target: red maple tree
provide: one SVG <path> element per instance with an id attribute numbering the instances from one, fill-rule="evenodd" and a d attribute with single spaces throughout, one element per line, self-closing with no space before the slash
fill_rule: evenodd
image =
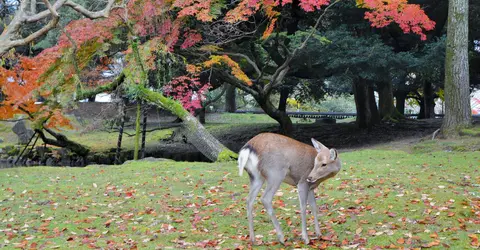
<path id="1" fill-rule="evenodd" d="M 47 105 L 36 105 L 35 100 L 40 97 L 47 98 L 59 90 L 77 91 L 79 69 L 83 69 L 99 48 L 92 50 L 85 49 L 82 56 L 78 51 L 72 53 L 84 59 L 62 68 L 63 79 L 59 82 L 58 77 L 41 77 L 46 74 L 52 76 L 51 71 L 57 70 L 64 56 L 74 47 L 90 46 L 107 42 L 113 38 L 115 29 L 125 24 L 125 10 L 133 24 L 135 34 L 156 41 L 148 45 L 153 52 L 144 57 L 148 69 L 154 69 L 155 49 L 173 53 L 176 48 L 187 49 L 203 41 L 202 35 L 190 25 L 190 17 L 202 23 L 215 20 L 221 16 L 226 22 L 235 22 L 250 19 L 256 12 L 263 11 L 271 22 L 263 34 L 265 39 L 274 29 L 279 12 L 275 10 L 293 2 L 289 0 L 242 0 L 222 15 L 221 10 L 223 6 L 219 6 L 219 2 L 210 0 L 205 1 L 187 0 L 166 1 L 158 0 L 133 0 L 128 2 L 125 8 L 117 10 L 108 17 L 101 20 L 81 19 L 70 23 L 56 45 L 44 51 L 33 58 L 15 55 L 10 56 L 18 61 L 11 67 L 0 67 L 0 86 L 2 93 L 2 99 L 0 107 L 0 119 L 8 119 L 19 113 L 29 113 L 33 119 L 49 120 L 47 126 L 70 126 L 68 119 L 62 116 L 62 106 L 54 102 Z M 365 16 L 375 27 L 383 27 L 393 22 L 397 23 L 404 31 L 418 34 L 425 40 L 424 32 L 433 29 L 434 24 L 417 5 L 408 4 L 406 0 L 357 0 L 358 6 L 367 9 Z M 197 108 L 209 86 L 199 84 L 196 75 L 175 77 L 164 87 L 164 92 L 181 101 L 187 109 Z M 221 57 L 211 57 L 203 66 L 222 63 L 232 69 L 232 74 L 249 85 L 253 84 L 229 56 L 225 55 Z M 317 11 L 330 4 L 330 0 L 300 0 L 299 5 L 306 12 Z M 130 49 L 124 52 L 129 54 Z"/>

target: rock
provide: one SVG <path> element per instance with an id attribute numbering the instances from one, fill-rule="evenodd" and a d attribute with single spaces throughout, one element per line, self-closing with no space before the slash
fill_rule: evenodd
<path id="1" fill-rule="evenodd" d="M 29 142 L 31 138 L 34 134 L 34 131 L 30 129 L 27 128 L 24 121 L 19 121 L 13 126 L 12 131 L 18 136 L 19 142 L 20 144 L 25 145 Z"/>
<path id="2" fill-rule="evenodd" d="M 81 167 L 85 166 L 85 161 L 83 157 L 79 157 L 74 163 L 74 166 Z"/>
<path id="3" fill-rule="evenodd" d="M 33 160 L 29 159 L 27 159 L 27 162 L 26 160 L 25 165 L 29 167 L 34 166 L 35 166 L 35 162 Z"/>
<path id="4" fill-rule="evenodd" d="M 0 143 L 3 143 L 4 141 L 1 137 L 0 139 Z"/>
<path id="5" fill-rule="evenodd" d="M 35 152 L 37 152 L 38 156 L 41 158 L 43 158 L 47 156 L 51 151 L 49 148 L 42 146 L 36 146 L 35 148 Z"/>
<path id="6" fill-rule="evenodd" d="M 10 156 L 7 158 L 7 163 L 8 167 L 12 167 L 16 159 L 16 157 Z"/>
<path id="7" fill-rule="evenodd" d="M 51 157 L 47 159 L 45 165 L 48 166 L 55 166 L 56 164 L 56 159 L 52 157 Z"/>
<path id="8" fill-rule="evenodd" d="M 5 168 L 9 167 L 8 160 L 6 159 L 0 159 L 0 170 L 1 168 Z"/>

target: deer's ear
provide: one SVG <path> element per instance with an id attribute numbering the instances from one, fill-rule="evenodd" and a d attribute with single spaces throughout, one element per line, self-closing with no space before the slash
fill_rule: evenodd
<path id="1" fill-rule="evenodd" d="M 330 159 L 333 161 L 337 159 L 338 155 L 337 150 L 333 148 L 331 149 L 330 150 Z"/>
<path id="2" fill-rule="evenodd" d="M 315 148 L 318 151 L 316 152 L 320 152 L 327 147 L 324 146 L 324 145 L 313 138 L 311 138 L 312 143 Z"/>

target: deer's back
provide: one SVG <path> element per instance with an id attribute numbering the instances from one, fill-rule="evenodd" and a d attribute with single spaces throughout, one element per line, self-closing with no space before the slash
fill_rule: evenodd
<path id="1" fill-rule="evenodd" d="M 317 153 L 315 149 L 311 146 L 306 144 L 282 135 L 271 133 L 263 133 L 256 136 L 246 143 L 245 147 L 250 148 L 257 156 L 259 160 L 259 168 L 260 172 L 265 178 L 269 175 L 277 174 L 278 171 L 286 171 L 287 175 L 284 181 L 285 182 L 292 185 L 297 185 L 300 181 L 305 180 L 308 175 L 314 167 L 314 160 Z"/>

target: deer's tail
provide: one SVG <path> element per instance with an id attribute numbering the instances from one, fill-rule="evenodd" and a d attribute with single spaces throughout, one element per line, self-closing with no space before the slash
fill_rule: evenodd
<path id="1" fill-rule="evenodd" d="M 258 161 L 258 157 L 253 149 L 247 145 L 240 150 L 238 160 L 239 175 L 242 176 L 243 174 L 243 170 L 246 168 L 251 171 L 253 171 L 257 169 Z"/>

